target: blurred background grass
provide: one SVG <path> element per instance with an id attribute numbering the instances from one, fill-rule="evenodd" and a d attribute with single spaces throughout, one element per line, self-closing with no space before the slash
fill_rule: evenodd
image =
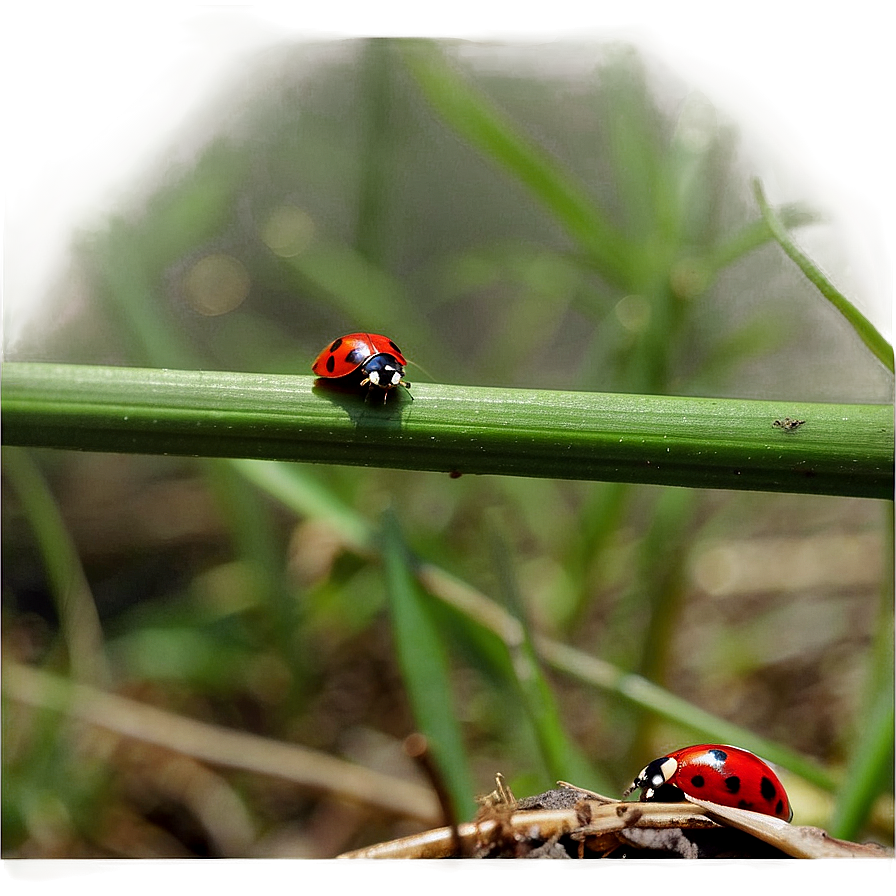
<path id="1" fill-rule="evenodd" d="M 459 816 L 467 819 L 500 770 L 519 796 L 545 789 L 559 777 L 615 796 L 652 756 L 693 739 L 683 714 L 661 722 L 614 694 L 541 667 L 533 644 L 546 635 L 651 680 L 703 710 L 816 762 L 842 783 L 833 793 L 784 770 L 797 820 L 892 843 L 892 737 L 862 768 L 878 770 L 859 792 L 843 773 L 893 712 L 882 670 L 892 669 L 892 508 L 877 501 L 426 474 L 347 468 L 289 468 L 283 484 L 263 487 L 238 464 L 128 455 L 5 452 L 3 506 L 3 656 L 81 678 L 183 715 L 303 745 L 414 781 L 421 773 L 401 752 L 403 738 L 421 728 L 434 740 Z M 7 355 L 9 359 L 307 374 L 314 355 L 334 336 L 357 330 L 388 333 L 415 363 L 408 376 L 451 383 L 780 399 L 786 401 L 891 402 L 893 381 L 769 238 L 749 186 L 755 172 L 736 132 L 702 97 L 627 45 L 519 50 L 487 45 L 371 40 L 273 47 L 237 73 L 114 219 L 77 239 L 70 266 L 49 297 L 54 311 Z M 342 795 L 200 763 L 4 698 L 3 851 L 5 856 L 324 856 L 420 828 L 418 822 L 347 802 Z M 434 601 L 415 573 L 422 561 L 504 606 L 523 623 L 524 638 L 509 651 L 475 617 Z M 813 209 L 782 209 L 791 226 L 820 222 Z"/>

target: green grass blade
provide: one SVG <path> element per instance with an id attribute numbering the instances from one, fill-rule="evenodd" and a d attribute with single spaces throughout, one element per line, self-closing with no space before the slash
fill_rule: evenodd
<path id="1" fill-rule="evenodd" d="M 434 762 L 444 779 L 446 789 L 452 800 L 457 818 L 468 818 L 472 812 L 475 794 L 457 714 L 453 708 L 455 701 L 450 687 L 451 676 L 446 650 L 426 601 L 412 570 L 409 556 L 394 516 L 387 513 L 384 523 L 383 552 L 397 657 L 418 731 L 427 738 Z"/>
<path id="2" fill-rule="evenodd" d="M 114 324 L 122 324 L 115 328 L 129 344 L 126 356 L 139 359 L 148 366 L 174 366 L 196 368 L 203 366 L 201 354 L 188 337 L 170 309 L 160 302 L 147 257 L 152 251 L 152 240 L 141 234 L 135 234 L 121 220 L 112 220 L 96 254 L 103 259 L 103 281 L 97 290 L 103 304 L 103 311 Z"/>
<path id="3" fill-rule="evenodd" d="M 540 634 L 534 638 L 535 649 L 542 663 L 579 681 L 622 700 L 633 707 L 675 724 L 683 730 L 712 741 L 741 745 L 786 768 L 822 789 L 833 792 L 837 783 L 823 766 L 799 753 L 711 713 L 637 674 L 627 672 L 602 659 Z M 522 642 L 525 636 L 521 623 L 513 615 L 477 590 L 460 582 L 438 568 L 423 565 L 418 572 L 430 593 L 494 632 L 511 647 Z"/>
<path id="4" fill-rule="evenodd" d="M 692 487 L 782 491 L 893 499 L 893 414 L 889 405 L 855 405 L 486 388 L 415 384 L 415 402 L 405 394 L 392 396 L 384 407 L 361 396 L 316 386 L 312 377 L 17 363 L 5 364 L 2 383 L 3 444 L 133 453 L 256 458 L 452 472 L 649 483 Z M 790 432 L 773 424 L 786 416 L 806 422 Z"/>
<path id="5" fill-rule="evenodd" d="M 776 238 L 764 218 L 747 225 L 715 247 L 706 260 L 708 267 L 717 272 L 725 269 L 742 257 Z M 791 204 L 779 208 L 776 213 L 783 227 L 789 229 L 817 223 L 821 216 L 800 204 Z"/>
<path id="6" fill-rule="evenodd" d="M 601 781 L 584 755 L 566 733 L 554 695 L 542 671 L 533 643 L 521 597 L 505 540 L 496 537 L 492 554 L 501 593 L 512 614 L 519 620 L 523 637 L 517 641 L 508 644 L 517 685 L 546 768 L 553 780 L 590 782 L 599 789 L 607 786 L 607 782 Z"/>
<path id="7" fill-rule="evenodd" d="M 413 324 L 416 309 L 399 280 L 391 276 L 352 248 L 333 244 L 318 243 L 299 254 L 282 260 L 281 265 L 304 292 L 310 290 L 324 299 L 328 307 L 342 312 L 347 320 L 366 320 L 372 332 L 385 331 L 396 318 L 409 322 L 407 328 L 403 328 L 402 342 L 408 345 L 423 341 L 422 328 Z"/>
<path id="8" fill-rule="evenodd" d="M 772 233 L 784 251 L 828 301 L 841 313 L 852 326 L 865 344 L 884 366 L 892 373 L 894 372 L 894 353 L 893 348 L 866 317 L 843 294 L 838 291 L 813 261 L 795 245 L 784 225 L 768 204 L 760 182 L 754 179 L 754 191 L 764 219 Z"/>
<path id="9" fill-rule="evenodd" d="M 552 668 L 566 673 L 578 680 L 614 694 L 628 703 L 657 717 L 675 723 L 683 730 L 715 742 L 735 744 L 751 750 L 799 775 L 824 790 L 833 791 L 836 785 L 834 778 L 819 764 L 788 748 L 706 711 L 636 674 L 626 672 L 598 658 L 546 638 L 540 638 L 537 642 L 539 653 Z"/>
<path id="10" fill-rule="evenodd" d="M 360 554 L 369 555 L 374 553 L 374 533 L 369 523 L 350 507 L 339 501 L 312 471 L 297 465 L 247 459 L 234 459 L 229 462 L 248 480 L 290 509 L 298 516 L 307 516 L 328 522 L 339 534 L 344 546 Z"/>
<path id="11" fill-rule="evenodd" d="M 592 687 L 622 700 L 636 708 L 678 725 L 682 730 L 715 741 L 739 744 L 790 770 L 823 789 L 833 791 L 836 785 L 834 778 L 819 764 L 791 750 L 713 714 L 636 674 L 629 673 L 601 659 L 547 637 L 535 636 L 534 645 L 541 662 Z M 433 564 L 421 563 L 414 574 L 429 593 L 482 628 L 495 634 L 512 653 L 527 636 L 520 621 L 505 609 L 468 584 Z M 328 520 L 349 541 L 355 532 L 366 528 L 366 522 L 352 509 L 335 501 L 297 500 L 289 494 L 288 480 L 276 475 L 259 475 L 252 478 L 274 498 L 294 510 Z M 241 462 L 237 463 L 265 471 L 285 468 L 272 464 Z M 382 549 L 381 541 L 371 543 L 373 550 Z M 406 571 L 406 563 L 399 558 L 403 576 Z"/>
<path id="12" fill-rule="evenodd" d="M 628 247 L 622 236 L 587 197 L 587 188 L 564 169 L 562 165 L 520 133 L 515 124 L 450 66 L 436 44 L 420 40 L 408 40 L 398 44 L 403 58 L 434 110 L 459 134 L 487 157 L 504 168 L 529 190 L 562 225 L 609 282 L 620 284 L 627 282 Z"/>
<path id="13" fill-rule="evenodd" d="M 732 128 L 723 121 L 706 97 L 695 91 L 689 92 L 682 100 L 671 122 L 675 126 L 667 138 L 662 122 L 668 121 L 668 111 L 657 103 L 650 85 L 642 74 L 643 107 L 652 109 L 652 143 L 659 148 L 656 165 L 664 177 L 666 188 L 666 202 L 658 206 L 657 222 L 665 240 L 691 255 L 695 247 L 706 247 L 714 241 L 719 229 L 716 200 L 721 185 L 731 178 L 736 139 Z M 691 291 L 692 287 L 685 287 L 685 295 Z"/>
<path id="14" fill-rule="evenodd" d="M 697 503 L 697 493 L 690 489 L 663 489 L 657 497 L 634 559 L 638 572 L 635 579 L 637 585 L 622 595 L 617 610 L 624 619 L 639 621 L 628 625 L 633 629 L 631 642 L 643 639 L 637 646 L 633 643 L 628 649 L 636 649 L 638 654 L 621 663 L 627 667 L 636 669 L 648 680 L 662 681 L 666 678 L 669 656 L 682 607 L 686 600 L 687 584 L 686 565 L 693 540 L 692 521 Z M 618 623 L 612 630 L 620 631 Z"/>
<path id="15" fill-rule="evenodd" d="M 885 571 L 879 606 L 875 640 L 869 658 L 866 706 L 855 722 L 856 734 L 843 785 L 839 792 L 830 831 L 833 836 L 845 839 L 856 839 L 868 818 L 873 804 L 881 793 L 892 793 L 894 764 L 894 652 L 893 631 L 894 599 L 893 508 L 891 504 L 886 511 L 890 539 L 884 546 Z"/>
<path id="16" fill-rule="evenodd" d="M 308 666 L 302 636 L 302 603 L 297 601 L 284 569 L 282 547 L 270 508 L 257 488 L 225 459 L 203 459 L 201 466 L 207 482 L 219 505 L 222 519 L 228 528 L 233 546 L 247 575 L 251 577 L 253 597 L 264 609 L 269 622 L 266 639 L 270 647 L 275 648 L 294 674 L 290 681 L 290 689 L 283 694 L 283 705 L 298 700 L 301 671 Z"/>
<path id="17" fill-rule="evenodd" d="M 72 679 L 100 684 L 106 681 L 108 672 L 98 611 L 75 546 L 46 480 L 27 452 L 17 449 L 4 448 L 2 456 L 4 476 L 13 488 L 32 529 L 45 566 L 50 591 L 54 602 L 65 644 Z"/>
<path id="18" fill-rule="evenodd" d="M 843 786 L 838 795 L 834 817 L 830 826 L 830 835 L 844 839 L 853 839 L 858 835 L 869 816 L 873 804 L 882 792 L 892 792 L 894 752 L 894 695 L 891 676 L 889 684 L 882 689 L 877 696 L 877 701 L 859 736 L 857 748 L 848 767 Z"/>
<path id="19" fill-rule="evenodd" d="M 389 213 L 395 201 L 393 173 L 398 162 L 396 150 L 401 144 L 400 130 L 394 126 L 395 116 L 401 112 L 396 108 L 394 79 L 396 67 L 393 63 L 390 39 L 373 38 L 364 41 L 361 57 L 361 88 L 364 97 L 359 105 L 363 161 L 358 188 L 358 207 L 355 231 L 355 244 L 358 251 L 371 263 L 384 270 L 388 267 L 391 232 L 389 225 Z"/>
<path id="20" fill-rule="evenodd" d="M 600 93 L 607 131 L 609 168 L 613 173 L 613 186 L 629 237 L 642 238 L 656 229 L 656 192 L 661 160 L 659 126 L 662 116 L 656 108 L 643 69 L 643 61 L 628 45 L 607 42 L 603 62 L 599 69 Z"/>
<path id="21" fill-rule="evenodd" d="M 190 246 L 202 246 L 220 237 L 222 222 L 232 221 L 244 199 L 246 185 L 251 179 L 255 155 L 241 150 L 240 143 L 229 136 L 219 136 L 205 148 L 191 172 L 169 169 L 170 177 L 164 178 L 144 206 L 144 215 L 120 214 L 113 223 L 121 241 L 108 247 L 107 261 L 116 260 L 124 269 L 133 263 L 136 257 L 143 257 L 146 270 L 163 271 Z M 116 258 L 116 253 L 123 250 L 126 255 Z M 138 319 L 131 318 L 132 325 L 139 323 Z M 127 312 L 137 311 L 136 306 Z"/>

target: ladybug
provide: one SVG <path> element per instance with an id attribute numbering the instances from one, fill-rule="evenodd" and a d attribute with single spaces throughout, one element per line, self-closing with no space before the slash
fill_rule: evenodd
<path id="1" fill-rule="evenodd" d="M 641 787 L 641 800 L 681 801 L 688 795 L 723 805 L 757 812 L 790 821 L 793 813 L 786 793 L 778 777 L 766 763 L 751 752 L 736 747 L 711 744 L 703 744 L 683 748 L 652 761 L 639 773 L 622 796 L 626 796 Z"/>
<path id="2" fill-rule="evenodd" d="M 397 345 L 386 336 L 368 333 L 353 333 L 336 339 L 322 351 L 312 365 L 312 371 L 321 378 L 343 381 L 347 384 L 368 388 L 368 396 L 373 389 L 382 391 L 384 404 L 390 391 L 400 385 L 410 390 L 411 384 L 404 380 L 406 360 Z"/>

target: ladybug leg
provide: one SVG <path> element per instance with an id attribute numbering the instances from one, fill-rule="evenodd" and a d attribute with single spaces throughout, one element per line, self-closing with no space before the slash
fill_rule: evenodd
<path id="1" fill-rule="evenodd" d="M 365 393 L 365 402 L 368 402 L 371 394 L 374 388 L 369 377 L 365 377 L 360 381 L 359 386 L 362 388 L 367 387 Z"/>
<path id="2" fill-rule="evenodd" d="M 383 405 L 385 405 L 388 395 L 388 391 L 380 389 L 373 383 L 369 377 L 366 377 L 358 384 L 362 387 L 367 387 L 365 394 L 365 403 L 369 402 L 371 395 L 377 391 L 381 391 L 383 395 Z"/>

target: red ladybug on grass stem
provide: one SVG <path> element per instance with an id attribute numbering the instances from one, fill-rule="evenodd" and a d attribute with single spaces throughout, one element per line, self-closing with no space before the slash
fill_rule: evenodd
<path id="1" fill-rule="evenodd" d="M 778 777 L 766 763 L 751 752 L 735 747 L 712 744 L 702 744 L 683 748 L 651 761 L 639 774 L 623 794 L 623 798 L 638 788 L 642 789 L 641 800 L 680 801 L 687 795 L 728 806 L 757 812 L 790 821 L 792 817 L 792 810 L 786 793 Z"/>
<path id="2" fill-rule="evenodd" d="M 341 381 L 350 386 L 367 387 L 367 397 L 375 390 L 382 391 L 384 403 L 393 389 L 400 386 L 410 390 L 411 384 L 404 379 L 407 362 L 397 345 L 386 336 L 369 333 L 356 333 L 339 337 L 322 351 L 312 365 L 312 370 L 317 376 L 328 380 Z"/>

